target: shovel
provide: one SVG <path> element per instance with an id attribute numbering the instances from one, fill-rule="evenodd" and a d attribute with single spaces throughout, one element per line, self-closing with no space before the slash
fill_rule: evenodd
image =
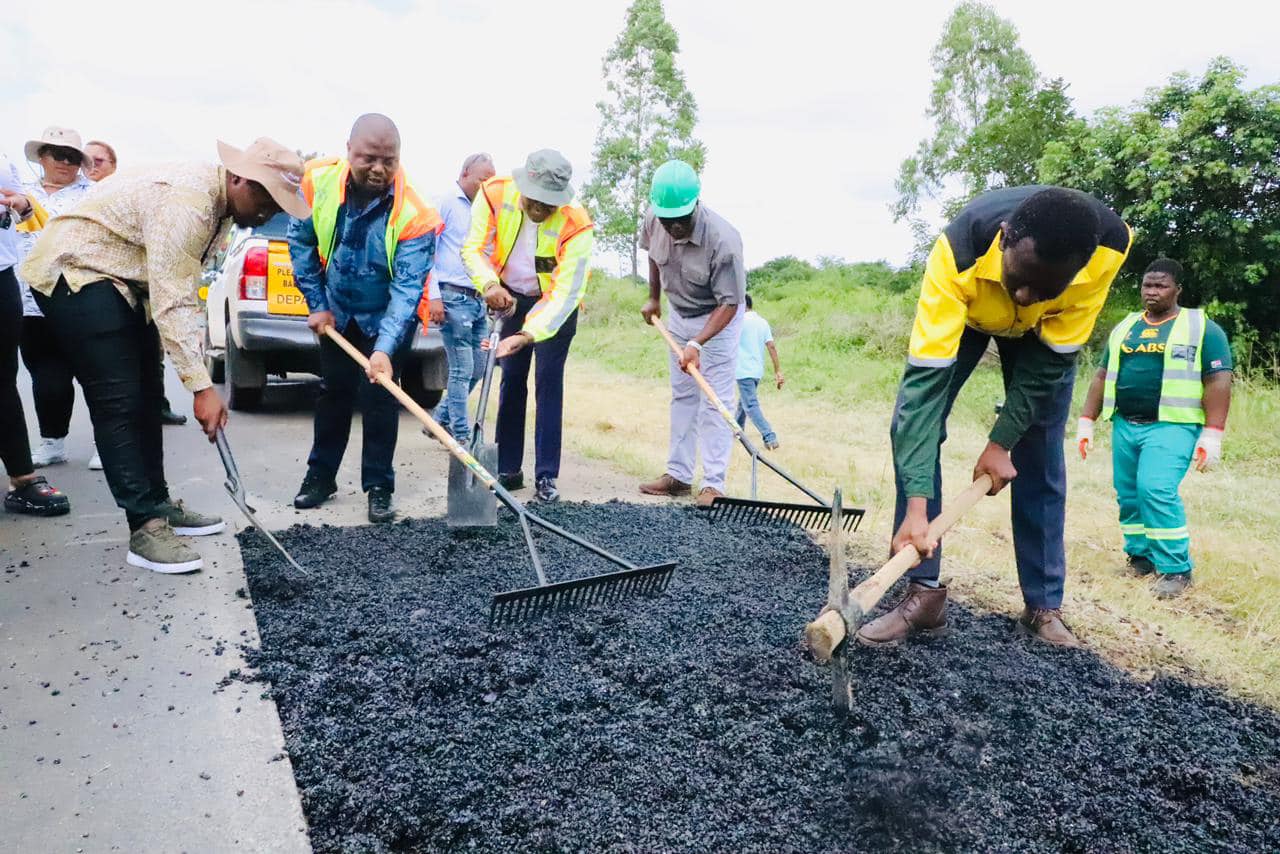
<path id="1" fill-rule="evenodd" d="M 667 587 L 676 566 L 675 561 L 641 567 L 535 515 L 505 489 L 490 472 L 486 469 L 399 386 L 388 376 L 379 373 L 376 380 L 412 414 L 512 512 L 518 517 L 538 582 L 537 586 L 494 594 L 491 601 L 490 627 L 521 622 L 541 616 L 549 612 L 601 602 L 612 602 L 627 596 L 661 594 Z M 532 535 L 533 526 L 571 542 L 623 569 L 568 581 L 552 582 L 548 580 Z M 331 326 L 326 326 L 323 331 L 354 360 L 367 370 L 370 361 Z"/>
<path id="2" fill-rule="evenodd" d="M 260 524 L 254 515 L 255 510 L 247 502 L 246 493 L 239 472 L 223 429 L 219 427 L 216 433 L 216 445 L 224 467 L 226 475 L 224 486 L 233 501 L 258 532 L 262 534 L 281 554 L 296 571 L 304 576 L 310 576 L 292 557 L 271 532 Z"/>
<path id="3" fill-rule="evenodd" d="M 823 531 L 832 520 L 832 508 L 817 493 L 805 486 L 775 463 L 761 456 L 759 450 L 749 438 L 697 368 L 689 367 L 689 373 L 728 425 L 736 438 L 752 458 L 750 500 L 718 496 L 707 511 L 713 521 L 730 521 L 758 525 L 790 523 L 809 530 Z M 766 501 L 757 499 L 757 474 L 759 464 L 763 464 L 811 499 L 814 504 L 803 504 Z M 862 509 L 844 507 L 840 519 L 845 531 L 854 532 L 865 513 Z M 682 350 L 658 316 L 653 316 L 652 322 L 677 357 L 682 356 Z"/>
<path id="4" fill-rule="evenodd" d="M 456 457 L 451 457 L 448 476 L 447 509 L 446 520 L 449 527 L 496 527 L 497 502 L 494 493 L 466 466 Z M 469 450 L 483 468 L 491 471 L 497 469 L 498 455 L 496 443 L 484 441 L 483 431 L 503 318 L 497 317 L 494 321 L 489 338 L 486 365 Z"/>

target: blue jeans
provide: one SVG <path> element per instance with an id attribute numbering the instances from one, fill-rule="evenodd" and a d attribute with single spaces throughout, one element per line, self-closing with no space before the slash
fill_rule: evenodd
<path id="1" fill-rule="evenodd" d="M 441 329 L 441 333 L 448 361 L 448 381 L 446 394 L 432 416 L 451 433 L 455 439 L 464 444 L 470 441 L 471 424 L 468 417 L 468 400 L 470 394 L 484 374 L 486 354 L 481 350 L 481 344 L 489 333 L 484 300 L 465 295 L 451 289 L 441 289 L 441 297 L 445 307 L 445 321 Z"/>
<path id="2" fill-rule="evenodd" d="M 1066 575 L 1064 537 L 1066 486 L 1064 434 L 1071 401 L 1075 372 L 1074 367 L 1060 382 L 1010 455 L 1018 474 L 1011 484 L 1011 519 L 1016 565 L 1025 604 L 1032 608 L 1060 608 Z M 967 328 L 963 333 L 948 392 L 944 419 L 949 415 L 953 402 L 985 351 L 991 336 Z M 1031 333 L 1020 339 L 996 337 L 1004 383 L 1007 388 L 1023 347 L 1036 345 Z M 932 556 L 907 573 L 913 579 L 938 579 L 942 552 L 941 543 Z M 933 519 L 941 510 L 942 483 L 940 462 L 934 472 L 934 498 L 928 501 L 928 518 Z M 895 473 L 897 491 L 894 531 L 901 525 L 906 511 L 906 498 L 900 474 Z M 946 438 L 945 419 L 938 452 Z M 895 406 L 894 430 L 899 416 Z"/>
<path id="3" fill-rule="evenodd" d="M 776 441 L 777 437 L 762 410 L 758 397 L 757 390 L 760 378 L 737 378 L 738 396 L 736 418 L 739 426 L 744 427 L 748 416 L 761 434 L 764 442 L 768 444 Z"/>

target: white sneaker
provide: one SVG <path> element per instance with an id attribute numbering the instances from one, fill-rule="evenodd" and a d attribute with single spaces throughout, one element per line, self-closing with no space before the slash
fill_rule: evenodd
<path id="1" fill-rule="evenodd" d="M 103 465 L 99 454 L 96 449 L 96 445 L 95 444 L 93 453 L 88 462 L 88 469 L 94 471 L 103 471 Z"/>
<path id="2" fill-rule="evenodd" d="M 67 461 L 65 445 L 65 438 L 52 439 L 48 438 L 43 438 L 40 445 L 32 451 L 32 463 L 35 468 L 43 467 Z"/>

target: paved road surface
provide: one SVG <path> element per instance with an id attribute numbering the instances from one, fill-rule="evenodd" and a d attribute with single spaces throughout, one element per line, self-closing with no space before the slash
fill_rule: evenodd
<path id="1" fill-rule="evenodd" d="M 127 529 L 100 473 L 87 471 L 91 437 L 87 413 L 79 399 L 69 442 L 72 461 L 43 470 L 72 500 L 72 515 L 44 521 L 0 513 L 0 852 L 309 851 L 304 820 L 274 703 L 260 699 L 261 688 L 222 681 L 241 662 L 239 644 L 256 644 L 257 630 L 250 604 L 235 593 L 246 585 L 233 533 L 193 540 L 207 561 L 203 573 L 168 577 L 125 566 Z M 289 504 L 302 476 L 310 438 L 312 384 L 271 388 L 261 414 L 234 413 L 227 433 L 261 522 L 275 529 L 300 521 L 364 525 L 365 501 L 359 489 L 358 419 L 335 501 L 303 515 Z M 222 470 L 216 453 L 193 423 L 165 429 L 166 462 L 171 492 L 195 508 L 221 514 L 236 531 L 246 524 L 222 490 Z M 405 415 L 399 437 L 397 504 L 403 514 L 421 516 L 443 513 L 447 455 Z M 614 498 L 630 484 L 606 466 L 567 460 L 561 485 L 568 499 Z M 190 398 L 170 373 L 169 394 L 178 410 L 190 414 Z M 29 395 L 26 399 L 29 431 L 36 432 Z"/>

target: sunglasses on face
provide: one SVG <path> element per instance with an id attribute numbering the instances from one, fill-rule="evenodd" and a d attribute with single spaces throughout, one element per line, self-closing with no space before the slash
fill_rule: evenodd
<path id="1" fill-rule="evenodd" d="M 57 162 L 78 166 L 82 164 L 83 158 L 79 152 L 73 149 L 61 147 L 54 147 L 50 146 L 42 149 L 39 153 L 42 156 L 47 155 Z"/>

